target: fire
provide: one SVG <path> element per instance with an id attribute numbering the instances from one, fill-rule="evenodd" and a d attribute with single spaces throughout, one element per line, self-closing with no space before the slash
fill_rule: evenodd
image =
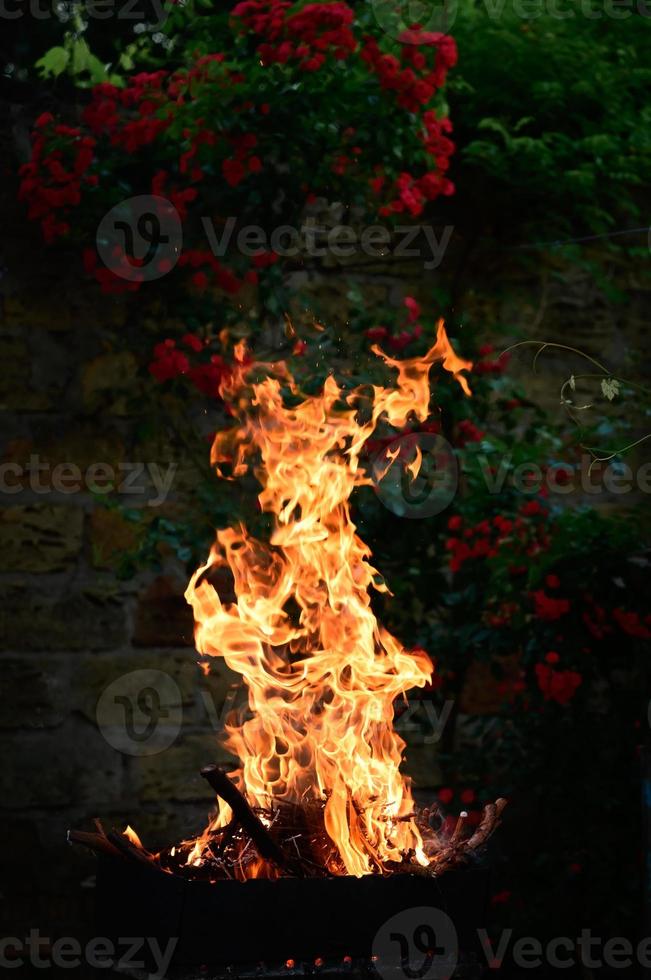
<path id="1" fill-rule="evenodd" d="M 138 848 L 142 850 L 143 848 L 141 841 L 138 835 L 134 829 L 128 824 L 126 828 L 123 832 L 124 836 L 133 844 Z"/>
<path id="2" fill-rule="evenodd" d="M 234 780 L 252 807 L 268 810 L 276 803 L 301 804 L 321 800 L 325 830 L 333 848 L 324 863 L 333 872 L 358 876 L 381 872 L 388 862 L 401 862 L 407 853 L 424 866 L 430 862 L 415 820 L 410 780 L 400 770 L 405 742 L 393 729 L 394 701 L 411 689 L 428 684 L 433 667 L 424 651 L 408 651 L 376 619 L 371 609 L 370 590 L 388 591 L 351 519 L 350 498 L 355 488 L 372 483 L 360 461 L 364 446 L 380 420 L 402 428 L 412 416 L 424 422 L 429 412 L 431 366 L 437 362 L 453 374 L 466 394 L 471 393 L 461 371 L 473 367 L 454 353 L 441 320 L 435 344 L 424 357 L 397 361 L 375 348 L 374 352 L 398 373 L 394 388 L 366 387 L 345 393 L 330 376 L 318 395 L 303 397 L 285 364 L 259 365 L 250 360 L 242 343 L 236 350 L 236 368 L 220 392 L 233 406 L 238 425 L 217 435 L 211 456 L 219 474 L 233 478 L 246 472 L 250 464 L 261 485 L 259 507 L 273 519 L 269 543 L 253 538 L 243 525 L 218 531 L 208 562 L 196 571 L 185 594 L 194 611 L 196 646 L 207 657 L 221 657 L 246 683 L 249 710 L 246 717 L 227 725 L 226 747 L 241 761 Z M 229 806 L 220 800 L 217 817 L 189 851 L 188 864 L 200 862 L 211 830 L 226 826 L 232 814 Z M 232 578 L 236 601 L 224 601 L 211 582 L 215 571 Z M 264 862 L 255 861 L 245 875 L 249 877 L 264 875 Z M 415 478 L 421 465 L 418 452 L 409 468 Z"/>

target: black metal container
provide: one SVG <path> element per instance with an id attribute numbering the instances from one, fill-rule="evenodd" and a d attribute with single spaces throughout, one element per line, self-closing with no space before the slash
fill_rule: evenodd
<path id="1" fill-rule="evenodd" d="M 466 952 L 477 950 L 477 930 L 483 926 L 487 903 L 488 875 L 484 870 L 468 869 L 447 872 L 439 878 L 404 874 L 323 879 L 255 879 L 243 883 L 229 880 L 216 882 L 194 881 L 138 866 L 135 862 L 101 855 L 99 861 L 97 884 L 97 933 L 117 943 L 122 937 L 154 938 L 165 947 L 170 939 L 176 940 L 173 967 L 214 972 L 227 967 L 238 975 L 265 963 L 269 972 L 288 963 L 343 962 L 347 958 L 371 962 L 378 939 L 389 920 L 401 913 L 407 945 L 411 930 L 419 928 L 418 909 L 440 909 L 444 929 L 451 920 L 459 950 Z"/>

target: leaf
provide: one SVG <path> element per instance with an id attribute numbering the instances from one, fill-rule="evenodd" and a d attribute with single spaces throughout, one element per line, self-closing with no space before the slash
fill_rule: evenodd
<path id="1" fill-rule="evenodd" d="M 84 39 L 78 38 L 73 42 L 72 49 L 72 63 L 71 67 L 74 74 L 78 74 L 88 68 L 90 53 L 88 45 Z"/>
<path id="2" fill-rule="evenodd" d="M 620 392 L 620 382 L 614 378 L 602 379 L 601 385 L 601 389 L 605 397 L 611 402 Z"/>
<path id="3" fill-rule="evenodd" d="M 70 58 L 70 54 L 64 47 L 54 47 L 47 51 L 43 57 L 36 62 L 35 67 L 39 69 L 42 77 L 59 76 L 66 68 Z"/>
<path id="4" fill-rule="evenodd" d="M 104 81 L 108 79 L 108 74 L 105 66 L 98 57 L 89 52 L 86 66 L 93 84 Z"/>

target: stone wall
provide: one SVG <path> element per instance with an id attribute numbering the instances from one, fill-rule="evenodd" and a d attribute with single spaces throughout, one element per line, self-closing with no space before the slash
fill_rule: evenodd
<path id="1" fill-rule="evenodd" d="M 160 569 L 124 579 L 116 574 L 121 554 L 135 545 L 134 527 L 105 505 L 106 495 L 92 492 L 88 483 L 107 484 L 107 470 L 88 471 L 98 462 L 119 471 L 120 463 L 169 463 L 170 452 L 138 433 L 138 420 L 124 399 L 139 395 L 134 358 L 124 351 L 123 332 L 129 329 L 126 306 L 81 285 L 68 270 L 68 257 L 47 253 L 16 210 L 12 238 L 6 251 L 0 322 L 2 442 L 2 492 L 0 496 L 1 607 L 0 651 L 2 764 L 0 772 L 0 885 L 4 934 L 23 935 L 31 925 L 50 935 L 63 935 L 91 923 L 93 860 L 65 842 L 68 827 L 86 827 L 96 815 L 121 830 L 130 818 L 150 843 L 178 838 L 202 827 L 213 798 L 198 774 L 200 766 L 220 756 L 206 704 L 223 702 L 230 680 L 218 670 L 207 681 L 195 664 L 192 615 L 182 596 L 187 576 L 181 563 L 163 555 Z M 97 701 L 108 685 L 135 671 L 163 671 L 172 678 L 179 703 L 172 706 L 179 734 L 162 754 L 150 754 L 136 743 L 135 756 L 117 750 L 107 739 L 111 718 L 97 719 Z M 128 500 L 145 508 L 155 492 L 149 482 L 140 478 L 140 492 Z"/>

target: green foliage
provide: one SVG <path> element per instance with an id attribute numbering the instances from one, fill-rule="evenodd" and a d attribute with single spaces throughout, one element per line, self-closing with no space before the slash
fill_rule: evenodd
<path id="1" fill-rule="evenodd" d="M 507 226 L 512 245 L 524 237 L 533 241 L 612 231 L 619 222 L 625 227 L 648 223 L 643 193 L 651 183 L 651 106 L 647 97 L 651 80 L 651 34 L 645 14 L 635 5 L 610 17 L 608 4 L 570 0 L 545 12 L 541 3 L 530 18 L 519 17 L 512 4 L 495 5 L 473 0 L 459 4 L 451 27 L 460 51 L 459 66 L 450 79 L 448 95 L 461 161 L 455 172 L 461 202 L 480 213 L 487 233 Z"/>
<path id="2" fill-rule="evenodd" d="M 106 67 L 91 51 L 85 38 L 67 32 L 64 39 L 64 45 L 52 48 L 41 58 L 37 61 L 35 67 L 40 70 L 41 77 L 45 79 L 56 78 L 68 70 L 74 78 L 76 83 L 80 87 L 87 87 L 102 82 L 120 82 L 119 76 L 109 74 Z"/>

